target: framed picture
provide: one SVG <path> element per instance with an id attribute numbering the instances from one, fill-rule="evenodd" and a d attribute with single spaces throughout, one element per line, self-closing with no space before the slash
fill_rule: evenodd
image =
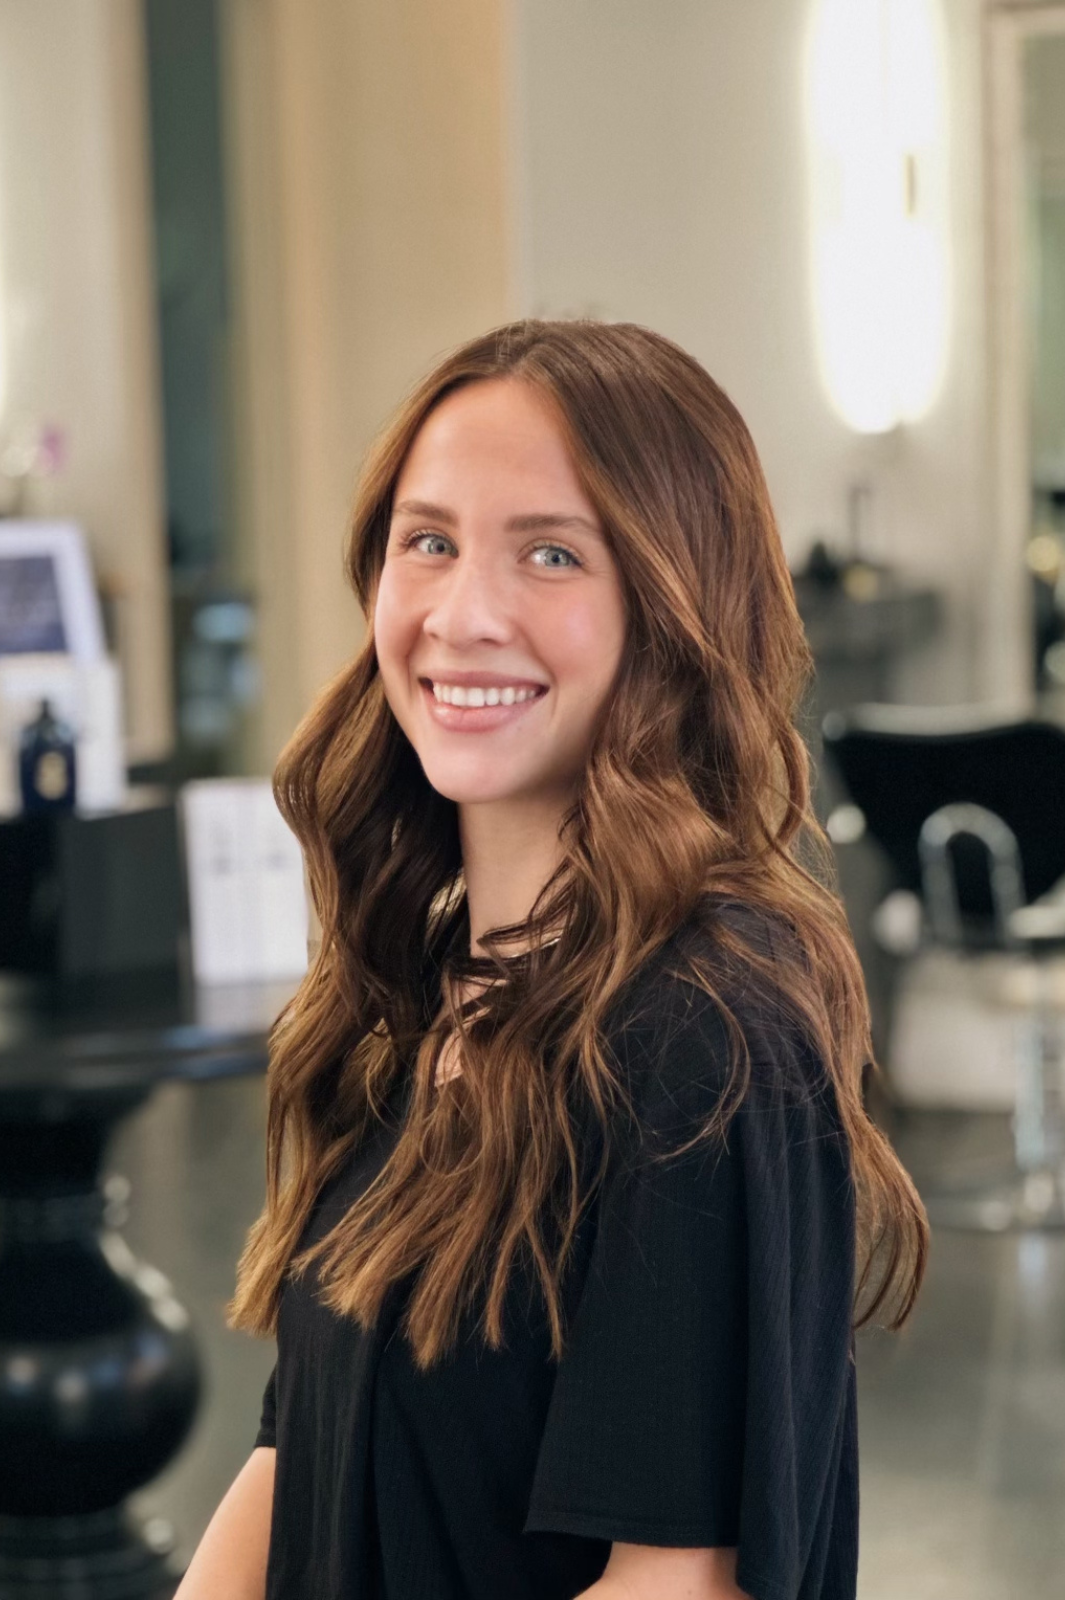
<path id="1" fill-rule="evenodd" d="M 83 530 L 77 524 L 30 520 L 0 519 L 0 656 L 31 654 L 66 654 L 82 660 L 98 660 L 106 654 L 100 605 Z"/>

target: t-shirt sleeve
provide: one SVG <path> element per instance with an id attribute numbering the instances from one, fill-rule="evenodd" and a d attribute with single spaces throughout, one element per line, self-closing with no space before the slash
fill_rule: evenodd
<path id="1" fill-rule="evenodd" d="M 277 1368 L 275 1363 L 268 1380 L 263 1395 L 259 1427 L 255 1440 L 255 1448 L 263 1447 L 276 1448 L 276 1404 Z"/>
<path id="2" fill-rule="evenodd" d="M 690 1547 L 739 1546 L 737 1583 L 756 1600 L 796 1600 L 837 1475 L 847 1427 L 845 1411 L 852 1378 L 853 1194 L 845 1143 L 827 1084 L 783 1030 L 743 1029 L 752 1057 L 750 1085 L 725 1134 L 655 1166 L 650 1153 L 675 1148 L 715 1109 L 724 1081 L 729 1036 L 714 1002 L 702 996 L 668 1040 L 668 1061 L 641 1119 L 641 1149 L 620 1159 L 604 1182 L 590 1264 L 556 1376 L 540 1449 L 525 1531 L 554 1531 L 629 1543 Z"/>

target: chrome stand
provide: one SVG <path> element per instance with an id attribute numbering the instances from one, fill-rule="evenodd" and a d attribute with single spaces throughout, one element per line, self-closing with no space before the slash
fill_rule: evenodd
<path id="1" fill-rule="evenodd" d="M 1048 897 L 1030 906 L 1016 903 L 1020 897 L 1010 879 L 1014 871 L 1007 840 L 987 829 L 983 836 L 994 864 L 992 882 L 1002 947 L 1028 955 L 1037 981 L 1034 1005 L 1018 1026 L 1018 1083 L 1013 1121 L 1014 1169 L 995 1183 L 952 1189 L 939 1189 L 923 1196 L 931 1223 L 943 1227 L 1001 1233 L 1012 1229 L 1065 1230 L 1065 1086 L 1063 1082 L 1062 1017 L 1053 1004 L 1048 977 L 1049 958 L 1065 952 L 1065 903 Z M 973 826 L 973 808 L 950 830 L 941 823 L 925 843 L 926 895 L 929 891 L 934 925 L 949 936 L 958 930 L 957 906 L 946 899 L 945 846 L 955 831 L 982 832 Z M 1019 857 L 1014 874 L 1020 884 Z"/>

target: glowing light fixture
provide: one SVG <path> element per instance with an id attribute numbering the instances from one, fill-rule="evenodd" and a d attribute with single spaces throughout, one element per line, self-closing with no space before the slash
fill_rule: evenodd
<path id="1" fill-rule="evenodd" d="M 820 359 L 828 393 L 843 418 L 858 431 L 877 433 L 922 416 L 936 399 L 945 369 L 950 319 L 946 178 L 945 54 L 937 0 L 816 0 L 809 39 L 806 82 L 812 178 L 814 300 Z"/>

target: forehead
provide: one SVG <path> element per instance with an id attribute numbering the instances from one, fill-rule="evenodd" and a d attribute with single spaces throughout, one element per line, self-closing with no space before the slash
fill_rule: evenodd
<path id="1" fill-rule="evenodd" d="M 579 503 L 584 512 L 590 509 L 560 420 L 550 400 L 531 384 L 510 378 L 477 381 L 449 394 L 427 417 L 414 439 L 396 482 L 395 500 L 413 496 L 429 499 L 462 492 L 495 492 L 551 494 Z"/>

